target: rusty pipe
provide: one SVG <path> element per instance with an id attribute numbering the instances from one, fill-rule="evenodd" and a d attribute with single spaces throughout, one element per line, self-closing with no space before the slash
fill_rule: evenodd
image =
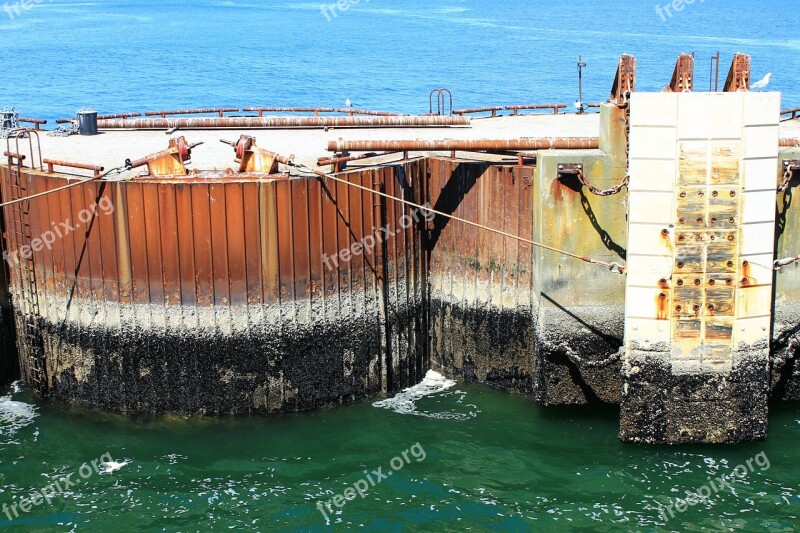
<path id="1" fill-rule="evenodd" d="M 800 147 L 800 138 L 781 138 L 779 141 L 779 147 Z"/>
<path id="2" fill-rule="evenodd" d="M 17 120 L 22 123 L 27 123 L 34 124 L 35 130 L 39 130 L 41 125 L 47 124 L 47 120 L 42 119 L 19 117 Z"/>
<path id="3" fill-rule="evenodd" d="M 26 158 L 26 156 L 22 154 L 19 154 L 15 152 L 3 151 L 4 156 L 11 158 L 15 158 L 19 160 L 20 161 L 24 161 Z"/>
<path id="4" fill-rule="evenodd" d="M 236 112 L 240 109 L 233 107 L 224 107 L 222 108 L 206 108 L 194 109 L 172 110 L 167 110 L 149 111 L 144 113 L 145 116 L 157 116 L 166 117 L 166 115 L 195 114 L 206 114 L 217 113 L 221 118 L 225 112 Z"/>
<path id="5" fill-rule="evenodd" d="M 212 118 L 164 118 L 109 120 L 98 121 L 98 129 L 203 129 L 282 128 L 364 127 L 368 128 L 387 127 L 463 126 L 470 126 L 470 119 L 466 117 L 435 116 L 431 117 L 399 116 L 389 117 L 234 117 Z"/>
<path id="6" fill-rule="evenodd" d="M 346 113 L 351 116 L 356 115 L 381 116 L 404 116 L 403 114 L 399 113 L 379 111 L 369 110 L 364 110 L 349 108 L 338 108 L 336 111 L 340 113 Z"/>
<path id="7" fill-rule="evenodd" d="M 94 176 L 98 176 L 100 172 L 104 171 L 104 166 L 74 162 L 50 159 L 43 159 L 43 163 L 47 164 L 47 173 L 52 174 L 54 171 L 54 166 L 59 166 L 93 171 Z"/>
<path id="8" fill-rule="evenodd" d="M 599 149 L 599 137 L 554 137 L 549 138 L 486 139 L 402 140 L 387 141 L 381 140 L 346 141 L 345 140 L 329 141 L 328 146 L 328 151 L 466 151 L 505 150 L 581 149 Z"/>
<path id="9" fill-rule="evenodd" d="M 355 161 L 366 159 L 391 155 L 400 152 L 387 152 L 375 153 L 372 152 L 355 156 L 327 158 L 319 158 L 317 162 L 318 166 L 330 165 Z"/>

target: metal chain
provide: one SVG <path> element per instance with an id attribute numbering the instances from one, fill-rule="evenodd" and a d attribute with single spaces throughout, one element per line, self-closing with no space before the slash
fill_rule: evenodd
<path id="1" fill-rule="evenodd" d="M 795 170 L 800 170 L 800 167 L 796 167 L 793 165 L 788 165 L 784 174 L 780 185 L 778 186 L 777 191 L 778 193 L 783 192 L 787 189 L 792 179 Z"/>
<path id="2" fill-rule="evenodd" d="M 71 122 L 67 125 L 60 125 L 57 129 L 52 131 L 48 133 L 48 136 L 53 137 L 66 137 L 80 133 L 79 132 L 79 126 L 76 122 Z"/>
<path id="3" fill-rule="evenodd" d="M 592 193 L 598 196 L 610 196 L 619 193 L 623 188 L 628 186 L 629 182 L 629 175 L 626 175 L 624 179 L 617 185 L 609 189 L 601 189 L 589 183 L 582 170 L 577 170 L 577 176 L 580 182 Z"/>
<path id="4" fill-rule="evenodd" d="M 20 128 L 18 120 L 19 114 L 16 110 L 16 108 L 10 108 L 4 107 L 0 113 L 4 117 L 8 114 L 8 126 L 6 126 L 4 121 L 0 125 L 0 138 L 6 139 L 14 132 Z M 27 136 L 22 136 L 19 138 L 24 138 Z"/>

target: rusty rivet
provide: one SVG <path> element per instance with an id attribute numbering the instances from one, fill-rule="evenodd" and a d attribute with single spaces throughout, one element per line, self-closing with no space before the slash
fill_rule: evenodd
<path id="1" fill-rule="evenodd" d="M 679 222 L 680 224 L 684 224 L 685 221 L 684 218 L 679 218 Z"/>
<path id="2" fill-rule="evenodd" d="M 743 285 L 747 285 L 748 283 L 748 278 L 744 277 L 746 278 L 742 278 L 741 283 Z"/>
<path id="3" fill-rule="evenodd" d="M 718 192 L 717 191 L 713 191 L 712 194 L 713 197 L 717 197 L 718 196 Z"/>
<path id="4" fill-rule="evenodd" d="M 700 224 L 703 222 L 703 218 L 702 217 L 698 217 L 696 221 L 699 225 Z"/>
<path id="5" fill-rule="evenodd" d="M 666 294 L 662 293 L 660 293 L 659 298 L 662 300 L 666 299 Z"/>
<path id="6" fill-rule="evenodd" d="M 727 263 L 727 267 L 733 267 L 734 263 L 732 261 L 728 261 Z"/>
<path id="7" fill-rule="evenodd" d="M 685 282 L 681 279 L 677 280 L 677 286 L 682 286 L 684 283 Z"/>
<path id="8" fill-rule="evenodd" d="M 680 312 L 682 310 L 682 306 L 681 305 L 677 305 L 675 309 L 676 309 L 676 311 Z"/>
<path id="9" fill-rule="evenodd" d="M 699 311 L 700 307 L 700 305 L 696 304 L 692 306 L 694 311 Z"/>
<path id="10" fill-rule="evenodd" d="M 682 198 L 685 198 L 686 197 L 686 193 L 685 191 L 681 191 L 679 196 Z"/>
<path id="11" fill-rule="evenodd" d="M 716 218 L 711 218 L 711 223 L 714 224 L 718 221 L 717 220 Z"/>
<path id="12" fill-rule="evenodd" d="M 701 280 L 699 279 L 695 279 L 695 285 L 699 285 L 701 284 Z"/>
<path id="13" fill-rule="evenodd" d="M 668 236 L 669 234 L 669 233 L 668 229 L 663 229 L 662 228 L 661 233 L 664 236 Z"/>
<path id="14" fill-rule="evenodd" d="M 729 285 L 733 284 L 732 283 L 732 279 L 731 278 L 727 278 L 726 280 L 726 284 Z"/>
<path id="15" fill-rule="evenodd" d="M 710 279 L 709 281 L 709 285 L 715 285 L 715 281 L 714 279 Z"/>
<path id="16" fill-rule="evenodd" d="M 734 191 L 730 191 L 730 195 L 731 197 L 735 197 L 736 196 L 736 192 Z"/>
<path id="17" fill-rule="evenodd" d="M 728 241 L 732 241 L 734 240 L 734 236 L 732 235 L 728 235 L 727 239 Z"/>
<path id="18" fill-rule="evenodd" d="M 733 224 L 735 221 L 734 217 L 731 217 L 728 219 L 729 223 Z"/>
<path id="19" fill-rule="evenodd" d="M 713 304 L 708 304 L 707 309 L 710 311 L 714 311 L 715 308 Z"/>
<path id="20" fill-rule="evenodd" d="M 658 282 L 662 285 L 666 285 L 668 281 L 667 280 L 666 278 L 663 278 Z"/>
<path id="21" fill-rule="evenodd" d="M 684 235 L 680 235 L 679 237 L 678 235 L 678 241 L 683 242 L 685 239 Z"/>
<path id="22" fill-rule="evenodd" d="M 702 197 L 703 195 L 704 197 L 704 193 L 701 189 L 701 191 L 698 191 L 698 195 Z"/>
<path id="23" fill-rule="evenodd" d="M 678 261 L 677 264 L 678 269 L 683 268 L 684 264 L 682 261 Z"/>
<path id="24" fill-rule="evenodd" d="M 702 235 L 698 234 L 696 235 L 696 239 L 697 241 L 701 241 L 703 240 Z"/>
<path id="25" fill-rule="evenodd" d="M 710 235 L 710 240 L 713 241 L 715 240 L 715 236 L 714 235 Z"/>
<path id="26" fill-rule="evenodd" d="M 749 265 L 749 261 L 745 260 L 742 263 L 743 267 L 747 267 Z"/>

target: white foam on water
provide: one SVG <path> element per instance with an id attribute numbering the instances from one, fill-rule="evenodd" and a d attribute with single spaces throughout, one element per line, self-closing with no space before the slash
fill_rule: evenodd
<path id="1" fill-rule="evenodd" d="M 447 378 L 435 371 L 429 370 L 422 381 L 416 385 L 405 389 L 391 398 L 374 402 L 373 407 L 388 409 L 400 414 L 407 414 L 440 419 L 467 419 L 475 416 L 476 412 L 463 413 L 454 411 L 436 412 L 421 411 L 417 409 L 416 402 L 426 397 L 442 393 L 455 386 L 456 382 Z M 461 404 L 461 399 L 457 402 Z"/>
<path id="2" fill-rule="evenodd" d="M 122 462 L 112 461 L 103 462 L 102 464 L 105 469 L 99 473 L 103 474 L 109 474 L 119 470 L 131 462 L 127 460 L 123 460 Z"/>
<path id="3" fill-rule="evenodd" d="M 13 400 L 11 395 L 0 397 L 0 435 L 13 435 L 22 428 L 31 424 L 38 415 L 34 406 L 23 402 Z M 18 387 L 15 382 L 11 389 L 18 392 Z"/>

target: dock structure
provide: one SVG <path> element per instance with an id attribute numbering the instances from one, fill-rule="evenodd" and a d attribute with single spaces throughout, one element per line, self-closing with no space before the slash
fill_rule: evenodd
<path id="1" fill-rule="evenodd" d="M 599 114 L 519 115 L 480 119 L 438 116 L 280 117 L 230 117 L 228 108 L 211 108 L 219 117 L 168 118 L 202 109 L 109 115 L 99 123 L 102 135 L 52 138 L 33 128 L 11 131 L 0 167 L 0 195 L 4 224 L 3 255 L 8 276 L 0 292 L 6 339 L 15 338 L 21 376 L 41 393 L 96 407 L 129 412 L 266 413 L 313 409 L 391 393 L 418 382 L 430 367 L 464 381 L 486 383 L 553 405 L 604 403 L 621 405 L 620 439 L 640 443 L 736 442 L 766 438 L 769 400 L 799 400 L 800 270 L 797 265 L 800 213 L 791 201 L 800 173 L 800 122 L 781 119 L 779 94 L 749 92 L 749 57 L 737 55 L 722 93 L 692 93 L 693 58 L 682 54 L 663 93 L 637 92 L 635 57 L 620 58 L 609 101 L 598 105 Z"/>

